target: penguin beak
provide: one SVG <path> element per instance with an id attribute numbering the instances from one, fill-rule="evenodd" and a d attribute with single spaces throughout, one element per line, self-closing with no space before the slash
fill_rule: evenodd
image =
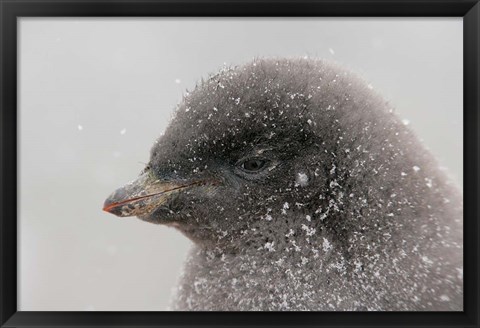
<path id="1" fill-rule="evenodd" d="M 164 204 L 170 199 L 172 195 L 186 188 L 202 184 L 201 182 L 181 183 L 176 183 L 155 178 L 152 172 L 148 171 L 139 176 L 139 178 L 114 191 L 104 202 L 103 211 L 122 217 L 148 215 L 160 206 Z"/>

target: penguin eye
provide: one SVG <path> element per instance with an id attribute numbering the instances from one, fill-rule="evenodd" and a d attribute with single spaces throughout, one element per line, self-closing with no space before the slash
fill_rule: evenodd
<path id="1" fill-rule="evenodd" d="M 241 165 L 241 167 L 244 171 L 249 172 L 257 172 L 264 168 L 266 163 L 266 161 L 265 160 L 256 158 L 257 159 L 252 159 L 244 161 Z"/>
<path id="2" fill-rule="evenodd" d="M 262 157 L 251 157 L 242 159 L 237 162 L 234 169 L 234 173 L 245 179 L 249 180 L 253 180 L 265 178 L 277 165 L 276 161 Z"/>

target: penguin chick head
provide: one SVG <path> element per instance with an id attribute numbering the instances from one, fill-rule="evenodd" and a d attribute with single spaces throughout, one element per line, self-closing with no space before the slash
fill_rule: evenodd
<path id="1" fill-rule="evenodd" d="M 224 69 L 198 85 L 193 92 L 187 94 L 177 108 L 175 116 L 163 135 L 154 143 L 148 165 L 136 180 L 117 190 L 105 201 L 104 210 L 119 216 L 136 216 L 144 221 L 176 227 L 199 245 L 234 245 L 251 241 L 253 246 L 260 235 L 263 243 L 287 232 L 295 220 L 290 213 L 298 209 L 312 213 L 328 200 L 331 183 L 330 177 L 338 146 L 338 111 L 335 115 L 335 107 L 347 107 L 363 101 L 362 97 L 355 98 L 355 90 L 360 82 L 354 80 L 338 69 L 319 60 L 254 60 L 245 66 Z"/>

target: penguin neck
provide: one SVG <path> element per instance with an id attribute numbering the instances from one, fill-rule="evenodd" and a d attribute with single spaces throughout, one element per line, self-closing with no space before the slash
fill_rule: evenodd
<path id="1" fill-rule="evenodd" d="M 256 230 L 256 234 L 251 235 L 237 244 L 227 244 L 207 245 L 197 246 L 197 256 L 204 259 L 207 263 L 224 262 L 228 265 L 228 260 L 235 260 L 241 259 L 243 262 L 270 263 L 274 262 L 287 267 L 291 266 L 300 267 L 307 264 L 308 261 L 315 261 L 317 265 L 325 259 L 331 261 L 333 257 L 341 257 L 346 253 L 342 245 L 337 243 L 321 230 L 315 227 L 313 223 L 307 224 L 303 223 L 278 230 L 275 235 L 265 235 L 264 231 Z"/>

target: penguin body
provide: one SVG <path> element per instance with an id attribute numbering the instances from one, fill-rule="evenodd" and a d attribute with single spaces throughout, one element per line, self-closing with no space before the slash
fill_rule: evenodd
<path id="1" fill-rule="evenodd" d="M 372 91 L 364 81 L 335 65 L 312 59 L 260 59 L 243 66 L 223 70 L 200 84 L 183 99 L 165 133 L 152 148 L 151 160 L 141 177 L 141 192 L 131 187 L 115 192 L 106 202 L 106 210 L 121 216 L 137 215 L 142 220 L 176 227 L 194 242 L 172 308 L 178 310 L 295 310 L 332 311 L 463 310 L 462 195 L 437 167 L 435 160 L 383 99 Z"/>

